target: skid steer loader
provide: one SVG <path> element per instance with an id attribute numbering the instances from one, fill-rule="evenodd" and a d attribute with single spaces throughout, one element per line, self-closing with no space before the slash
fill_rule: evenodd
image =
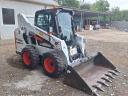
<path id="1" fill-rule="evenodd" d="M 98 96 L 97 92 L 98 90 L 103 91 L 104 91 L 102 87 L 103 86 L 109 87 L 108 83 L 113 81 L 110 79 L 114 79 L 114 78 L 119 72 L 113 64 L 108 60 L 99 52 L 93 56 L 88 56 L 85 46 L 86 41 L 84 37 L 77 34 L 74 27 L 73 18 L 74 13 L 73 11 L 69 9 L 60 8 L 56 8 L 54 9 L 48 9 L 40 10 L 35 13 L 35 17 L 34 24 L 31 24 L 26 17 L 22 14 L 18 14 L 18 28 L 15 29 L 14 36 L 15 34 L 16 53 L 20 54 L 22 58 L 23 62 L 23 64 L 29 68 L 36 68 L 38 64 L 41 64 L 41 66 L 44 72 L 47 76 L 55 78 L 55 77 L 59 77 L 60 75 L 64 76 L 64 84 L 66 84 L 74 88 L 80 89 L 90 95 Z"/>

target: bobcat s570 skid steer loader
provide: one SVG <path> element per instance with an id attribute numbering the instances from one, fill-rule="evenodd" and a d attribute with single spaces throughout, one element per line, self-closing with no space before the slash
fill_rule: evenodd
<path id="1" fill-rule="evenodd" d="M 86 52 L 85 45 L 86 41 L 85 38 L 75 33 L 75 30 L 73 22 L 73 11 L 68 9 L 60 8 L 56 8 L 54 9 L 48 9 L 40 10 L 35 13 L 35 18 L 34 25 L 29 22 L 25 16 L 26 15 L 20 14 L 18 16 L 18 27 L 19 28 L 15 29 L 14 35 L 15 33 L 16 52 L 21 55 L 24 64 L 28 67 L 33 69 L 34 68 L 40 63 L 43 70 L 46 75 L 50 77 L 58 77 L 59 75 L 63 75 L 64 77 L 64 83 L 70 86 L 81 90 L 91 95 L 93 95 L 97 96 L 97 90 L 104 91 L 102 87 L 103 86 L 109 87 L 108 82 L 112 82 L 111 79 L 113 79 L 115 74 L 116 76 L 119 72 L 114 65 L 109 61 L 99 52 L 94 56 L 88 56 Z"/>

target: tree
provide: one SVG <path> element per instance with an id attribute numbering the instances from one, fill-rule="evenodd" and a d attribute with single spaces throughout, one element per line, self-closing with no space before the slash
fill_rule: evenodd
<path id="1" fill-rule="evenodd" d="M 110 6 L 108 1 L 106 0 L 99 0 L 97 1 L 92 5 L 91 10 L 96 11 L 105 12 L 109 10 L 109 6 Z"/>
<path id="2" fill-rule="evenodd" d="M 128 10 L 122 11 L 120 11 L 119 7 L 114 7 L 116 8 L 112 8 L 112 20 L 115 21 L 125 21 L 123 20 L 128 21 Z"/>
<path id="3" fill-rule="evenodd" d="M 91 8 L 91 4 L 87 3 L 84 4 L 79 7 L 82 9 L 90 10 Z"/>
<path id="4" fill-rule="evenodd" d="M 122 11 L 123 13 L 123 18 L 122 16 L 123 20 L 124 20 L 128 21 L 128 10 Z"/>
<path id="5" fill-rule="evenodd" d="M 62 6 L 72 7 L 79 8 L 80 4 L 81 3 L 77 0 L 58 0 L 58 3 Z"/>
<path id="6" fill-rule="evenodd" d="M 112 20 L 117 21 L 121 20 L 121 16 L 119 7 L 114 7 L 116 8 L 112 8 Z"/>

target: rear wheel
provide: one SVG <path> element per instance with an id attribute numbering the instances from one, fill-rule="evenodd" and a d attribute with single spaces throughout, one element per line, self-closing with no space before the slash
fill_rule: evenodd
<path id="1" fill-rule="evenodd" d="M 22 58 L 23 64 L 29 68 L 33 69 L 36 68 L 39 63 L 39 55 L 37 51 L 34 47 L 30 46 L 27 46 L 27 47 L 23 49 L 22 53 L 21 57 L 22 55 Z"/>
<path id="2" fill-rule="evenodd" d="M 62 51 L 54 50 L 56 51 L 51 51 L 53 52 L 43 54 L 41 62 L 43 70 L 46 75 L 50 77 L 55 77 L 55 78 L 60 76 L 62 72 L 66 69 L 67 65 L 67 61 L 66 57 Z"/>

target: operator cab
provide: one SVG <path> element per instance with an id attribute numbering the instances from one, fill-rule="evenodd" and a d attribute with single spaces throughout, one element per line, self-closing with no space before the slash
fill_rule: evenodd
<path id="1" fill-rule="evenodd" d="M 73 45 L 73 41 L 75 40 L 73 40 L 75 35 L 74 32 L 75 34 L 74 30 L 75 32 L 74 28 L 75 29 L 73 25 L 74 25 L 73 22 L 73 11 L 72 11 L 68 9 L 58 8 L 54 8 L 56 9 L 47 9 L 41 10 L 36 12 L 35 19 L 35 26 L 36 26 L 46 31 L 46 32 L 50 32 L 51 33 L 57 37 L 63 40 L 65 40 L 66 44 L 69 45 Z"/>
<path id="2" fill-rule="evenodd" d="M 51 31 L 50 28 L 51 27 L 54 29 L 52 30 L 54 33 L 54 35 L 57 31 L 55 19 L 55 17 L 53 13 L 54 12 L 49 11 L 52 9 L 45 9 L 43 10 L 37 11 L 35 17 L 35 26 L 36 26 L 46 31 L 46 32 L 50 32 Z"/>

